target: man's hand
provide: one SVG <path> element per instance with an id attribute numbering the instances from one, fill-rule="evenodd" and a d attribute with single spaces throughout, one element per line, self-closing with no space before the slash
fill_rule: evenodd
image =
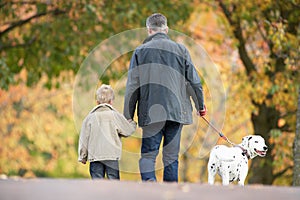
<path id="1" fill-rule="evenodd" d="M 206 107 L 204 104 L 204 109 L 203 110 L 199 110 L 197 113 L 197 115 L 203 117 L 201 116 L 205 116 L 207 111 Z"/>

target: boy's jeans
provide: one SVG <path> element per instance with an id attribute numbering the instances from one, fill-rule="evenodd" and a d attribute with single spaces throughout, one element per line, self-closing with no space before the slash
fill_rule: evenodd
<path id="1" fill-rule="evenodd" d="M 90 162 L 90 174 L 93 180 L 94 179 L 103 179 L 105 176 L 105 172 L 106 174 L 108 179 L 120 179 L 119 172 L 119 167 L 118 160 L 103 160 L 105 161 L 100 161 Z"/>
<path id="2" fill-rule="evenodd" d="M 163 146 L 163 158 L 164 170 L 163 181 L 172 182 L 178 182 L 178 155 L 180 147 L 180 139 L 182 127 L 182 124 L 176 122 L 170 121 L 160 122 L 149 125 L 143 128 L 143 134 L 141 152 L 141 158 L 139 162 L 140 171 L 141 175 L 143 181 L 156 181 L 155 170 L 155 164 L 156 158 L 159 152 L 160 142 L 161 144 L 162 137 L 164 137 Z"/>

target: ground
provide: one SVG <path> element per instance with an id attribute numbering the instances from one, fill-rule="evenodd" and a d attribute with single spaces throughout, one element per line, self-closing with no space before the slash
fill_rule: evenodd
<path id="1" fill-rule="evenodd" d="M 48 200 L 63 200 L 70 199 L 74 200 L 81 199 L 100 199 L 104 200 L 109 199 L 128 199 L 155 200 L 190 199 L 219 200 L 223 199 L 238 200 L 268 199 L 277 200 L 295 200 L 300 198 L 300 187 L 279 187 L 273 186 L 251 185 L 243 187 L 234 185 L 226 186 L 216 185 L 218 186 L 211 186 L 206 184 L 188 183 L 160 183 L 146 182 L 114 181 L 104 180 L 94 181 L 86 179 L 8 179 L 4 180 L 0 180 L 0 200 L 33 200 L 37 199 Z"/>

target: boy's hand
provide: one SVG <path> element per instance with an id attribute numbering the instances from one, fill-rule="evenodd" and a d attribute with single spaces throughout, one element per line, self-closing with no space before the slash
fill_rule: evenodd
<path id="1" fill-rule="evenodd" d="M 81 162 L 82 164 L 86 164 L 86 160 L 82 160 Z"/>

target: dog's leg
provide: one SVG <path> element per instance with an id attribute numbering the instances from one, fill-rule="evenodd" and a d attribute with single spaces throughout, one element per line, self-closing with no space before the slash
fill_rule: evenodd
<path id="1" fill-rule="evenodd" d="M 220 170 L 220 174 L 222 178 L 222 183 L 224 186 L 229 185 L 229 171 L 226 164 L 223 162 L 221 162 Z"/>
<path id="2" fill-rule="evenodd" d="M 222 177 L 222 183 L 224 186 L 229 185 L 229 173 L 227 172 L 223 172 Z"/>
<path id="3" fill-rule="evenodd" d="M 216 162 L 215 155 L 212 153 L 211 153 L 207 167 L 208 171 L 208 183 L 211 185 L 213 185 L 215 180 L 215 176 L 217 172 L 216 167 Z"/>
<path id="4" fill-rule="evenodd" d="M 244 183 L 247 176 L 248 170 L 248 165 L 242 165 L 241 168 L 240 174 L 238 182 L 239 187 L 240 186 L 244 186 Z"/>
<path id="5" fill-rule="evenodd" d="M 212 168 L 208 167 L 208 183 L 211 185 L 213 185 L 215 180 L 216 170 L 214 169 L 210 169 Z"/>

